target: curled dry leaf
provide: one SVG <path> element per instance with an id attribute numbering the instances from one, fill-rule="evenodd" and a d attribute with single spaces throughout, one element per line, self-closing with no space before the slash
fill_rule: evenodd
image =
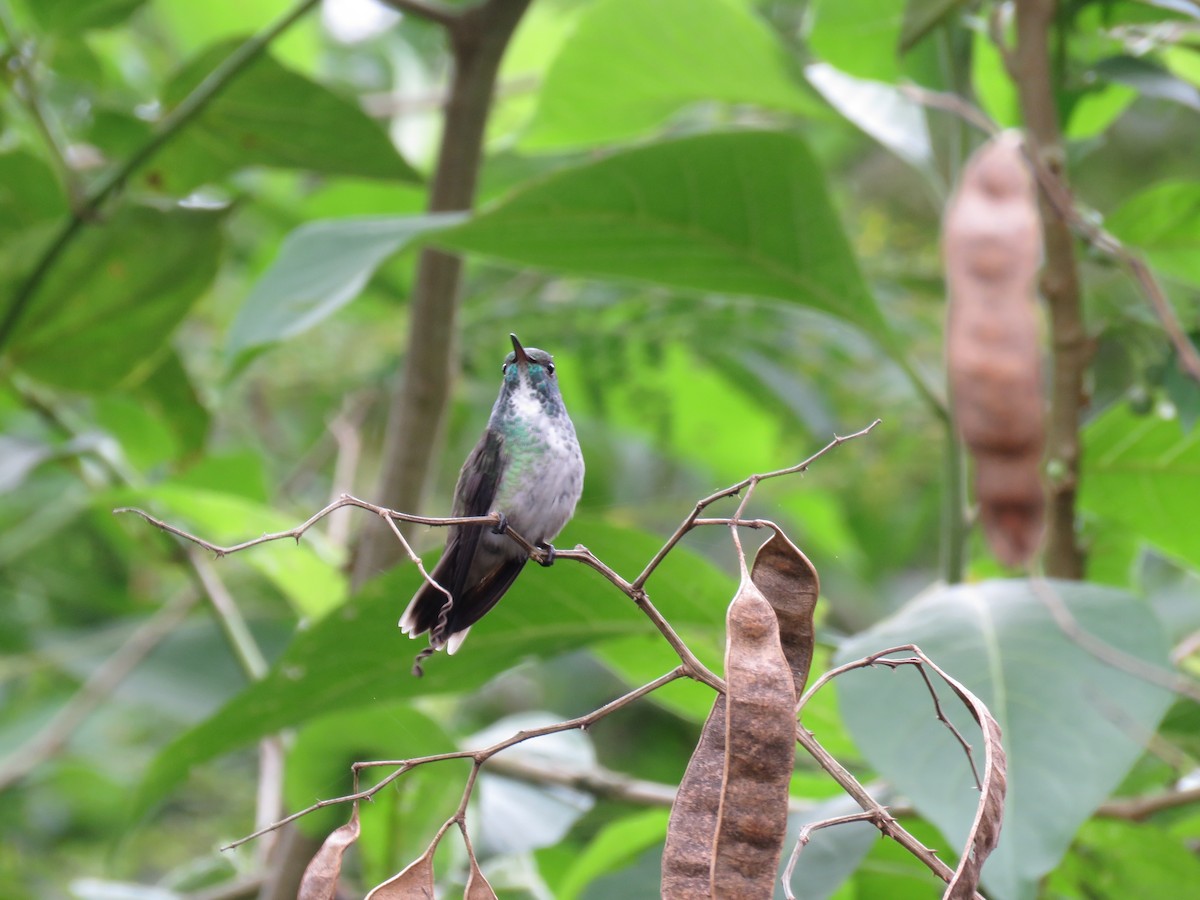
<path id="1" fill-rule="evenodd" d="M 344 852 L 357 840 L 360 834 L 360 825 L 358 809 L 355 805 L 350 821 L 331 832 L 306 868 L 300 884 L 297 896 L 298 900 L 335 900 Z"/>
<path id="2" fill-rule="evenodd" d="M 751 579 L 774 610 L 777 618 L 782 649 L 792 672 L 796 697 L 803 693 L 811 665 L 815 643 L 814 614 L 819 592 L 819 579 L 816 569 L 803 553 L 783 534 L 775 533 L 759 548 L 751 572 Z"/>
<path id="3" fill-rule="evenodd" d="M 373 888 L 366 896 L 366 900 L 434 900 L 434 874 L 432 860 L 436 844 L 436 840 L 424 854 L 396 875 Z"/>
<path id="4" fill-rule="evenodd" d="M 1022 565 L 1036 553 L 1043 532 L 1044 496 L 1039 472 L 1045 433 L 1036 284 L 1042 248 L 1035 182 L 1016 133 L 1008 132 L 995 137 L 972 155 L 944 214 L 943 251 L 949 297 L 947 333 L 947 366 L 954 411 L 961 434 L 976 464 L 976 499 L 985 535 L 996 557 L 1008 565 Z"/>
<path id="5" fill-rule="evenodd" d="M 771 897 L 786 834 L 790 779 L 795 761 L 796 699 L 792 670 L 781 648 L 779 626 L 774 609 L 749 577 L 745 576 L 727 615 L 725 764 L 712 867 L 712 894 L 717 897 Z"/>
<path id="6" fill-rule="evenodd" d="M 1006 789 L 1007 764 L 1000 727 L 984 703 L 964 686 L 936 665 L 918 650 L 923 661 L 936 672 L 963 702 L 983 731 L 985 757 L 979 804 L 966 844 L 960 851 L 960 862 L 943 896 L 943 900 L 973 900 L 976 896 L 983 864 L 999 842 Z"/>

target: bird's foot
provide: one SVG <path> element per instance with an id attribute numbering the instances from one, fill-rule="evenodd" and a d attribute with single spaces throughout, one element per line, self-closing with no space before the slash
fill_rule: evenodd
<path id="1" fill-rule="evenodd" d="M 555 562 L 556 552 L 552 544 L 545 542 L 540 542 L 535 546 L 539 549 L 543 551 L 544 557 L 538 560 L 539 564 L 545 567 L 549 567 Z"/>
<path id="2" fill-rule="evenodd" d="M 496 514 L 499 518 L 497 524 L 492 527 L 492 533 L 499 535 L 503 535 L 508 531 L 509 527 L 507 516 L 502 512 L 497 512 Z"/>

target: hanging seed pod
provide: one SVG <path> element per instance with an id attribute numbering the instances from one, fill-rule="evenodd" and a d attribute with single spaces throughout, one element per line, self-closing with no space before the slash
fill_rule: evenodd
<path id="1" fill-rule="evenodd" d="M 975 494 L 984 533 L 995 556 L 1009 566 L 1027 563 L 1038 549 L 1043 530 L 1044 496 L 1039 473 L 1045 437 L 1040 338 L 1036 286 L 1041 257 L 1041 238 L 1036 187 L 1017 134 L 1009 131 L 994 138 L 974 152 L 944 213 L 943 252 L 949 298 L 947 333 L 947 367 L 954 413 L 961 435 L 975 463 Z"/>
<path id="2" fill-rule="evenodd" d="M 792 669 L 783 652 L 775 609 L 746 575 L 727 615 L 726 671 L 727 699 L 725 746 L 725 766 L 712 865 L 712 894 L 718 898 L 771 897 L 786 834 L 790 780 L 794 765 L 796 720 L 795 713 L 796 697 Z"/>

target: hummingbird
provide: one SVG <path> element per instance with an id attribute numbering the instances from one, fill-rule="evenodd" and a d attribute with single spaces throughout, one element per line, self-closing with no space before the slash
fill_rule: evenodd
<path id="1" fill-rule="evenodd" d="M 556 379 L 553 357 L 543 350 L 523 347 L 515 334 L 510 334 L 513 349 L 503 362 L 501 388 L 484 433 L 462 467 L 453 496 L 453 517 L 473 517 L 499 513 L 498 525 L 449 525 L 445 550 L 430 576 L 446 593 L 426 581 L 414 596 L 399 621 L 400 630 L 414 638 L 428 632 L 431 645 L 418 656 L 413 673 L 421 675 L 420 660 L 444 647 L 454 655 L 475 623 L 500 601 L 530 558 L 528 553 L 505 533 L 510 528 L 546 553 L 542 565 L 549 566 L 555 557 L 550 543 L 571 518 L 582 492 L 584 463 L 572 421 L 567 414 Z"/>

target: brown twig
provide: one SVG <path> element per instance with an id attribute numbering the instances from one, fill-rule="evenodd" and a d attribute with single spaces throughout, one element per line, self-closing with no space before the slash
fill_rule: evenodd
<path id="1" fill-rule="evenodd" d="M 870 817 L 882 835 L 893 839 L 948 884 L 954 876 L 953 870 L 936 856 L 936 852 L 924 846 L 918 839 L 905 829 L 885 807 L 878 803 L 858 780 L 822 746 L 812 733 L 800 725 L 797 729 L 797 741 L 814 759 Z M 981 895 L 975 894 L 976 900 L 982 900 Z"/>
<path id="2" fill-rule="evenodd" d="M 1145 797 L 1111 799 L 1100 806 L 1097 811 L 1098 815 L 1135 821 L 1142 821 L 1159 812 L 1188 805 L 1200 803 L 1200 786 L 1183 790 L 1174 790 Z"/>
<path id="3" fill-rule="evenodd" d="M 842 444 L 870 433 L 882 420 L 876 418 L 872 423 L 857 432 L 844 436 L 838 436 L 807 459 L 796 465 L 766 473 L 752 475 L 735 484 L 714 493 L 699 501 L 691 512 L 633 582 L 631 586 L 636 589 L 641 589 L 650 576 L 666 556 L 695 525 L 701 514 L 709 505 L 721 499 L 736 495 L 748 488 L 752 489 L 760 481 L 792 474 L 803 473 L 816 460 Z M 741 504 L 738 515 L 733 518 L 740 518 Z"/>
<path id="4" fill-rule="evenodd" d="M 803 825 L 799 831 L 795 845 L 781 880 L 786 900 L 797 900 L 791 888 L 791 883 L 801 850 L 808 844 L 814 831 L 838 825 L 866 821 L 876 824 L 876 814 L 872 811 L 865 811 L 859 813 L 829 818 Z"/>
<path id="5" fill-rule="evenodd" d="M 996 787 L 995 778 L 999 779 L 999 798 L 1003 796 L 1004 770 L 1003 752 L 999 745 L 999 730 L 980 701 L 950 677 L 915 645 L 909 644 L 890 648 L 837 667 L 826 673 L 811 686 L 797 703 L 798 714 L 817 691 L 834 678 L 850 670 L 882 664 L 894 668 L 899 665 L 916 665 L 920 671 L 933 700 L 938 720 L 950 730 L 964 750 L 982 796 L 979 816 L 983 813 Z M 889 813 L 829 754 L 820 747 L 810 732 L 800 725 L 797 730 L 797 740 L 864 810 L 884 835 L 893 837 L 954 889 L 961 889 L 965 856 L 957 872 L 953 871 L 908 833 L 892 833 L 893 828 L 902 830 L 893 815 Z M 987 737 L 988 776 L 981 779 L 973 757 L 971 746 L 944 714 L 939 699 L 925 670 L 926 666 L 933 669 L 963 701 L 978 720 Z M 972 841 L 963 852 L 972 853 L 977 849 L 973 840 L 979 828 L 978 818 L 972 830 Z M 899 652 L 912 653 L 912 658 L 893 660 L 883 659 L 889 654 Z M 992 843 L 984 849 L 985 855 L 993 847 Z"/>
<path id="6" fill-rule="evenodd" d="M 554 724 L 521 731 L 486 748 L 478 750 L 455 751 L 404 760 L 386 760 L 357 762 L 351 767 L 357 781 L 358 773 L 367 768 L 394 767 L 394 771 L 369 787 L 341 797 L 323 800 L 225 846 L 223 850 L 232 849 L 322 808 L 339 804 L 359 802 L 370 798 L 400 777 L 418 766 L 454 759 L 471 759 L 475 764 L 472 776 L 472 785 L 477 770 L 493 756 L 510 747 L 531 739 L 570 730 L 585 730 L 611 713 L 653 692 L 666 684 L 690 674 L 682 665 L 660 677 L 615 699 L 585 715 Z M 443 830 L 454 822 L 453 817 L 443 826 Z"/>
<path id="7" fill-rule="evenodd" d="M 437 527 L 456 525 L 496 525 L 501 522 L 498 514 L 474 517 L 428 517 L 405 514 L 344 494 L 293 529 L 268 534 L 229 546 L 217 545 L 135 507 L 114 508 L 114 513 L 133 513 L 160 529 L 202 547 L 220 558 L 265 543 L 290 538 L 298 541 L 303 534 L 331 512 L 347 506 L 362 508 L 378 515 L 386 520 L 412 560 L 417 564 L 425 580 L 444 593 L 445 589 L 432 579 L 415 553 L 393 523 L 400 521 Z M 632 585 L 586 548 L 579 546 L 572 550 L 555 550 L 555 560 L 570 559 L 580 562 L 596 571 L 633 600 L 675 650 L 687 668 L 689 676 L 719 691 L 724 691 L 723 681 L 703 665 L 650 600 L 644 589 Z M 534 545 L 509 527 L 505 534 L 538 561 L 546 559 L 546 550 Z"/>

